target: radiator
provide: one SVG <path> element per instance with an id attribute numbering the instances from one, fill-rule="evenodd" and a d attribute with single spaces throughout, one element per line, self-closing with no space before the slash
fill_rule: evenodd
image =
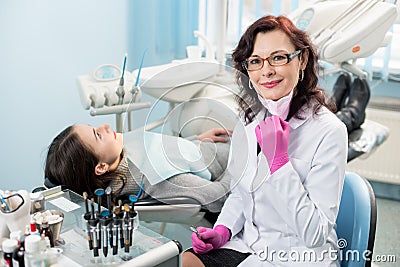
<path id="1" fill-rule="evenodd" d="M 389 128 L 389 135 L 386 141 L 370 154 L 365 156 L 364 155 L 352 161 L 348 164 L 347 170 L 355 172 L 372 181 L 394 184 L 400 185 L 400 103 L 400 99 L 378 98 L 371 99 L 366 112 L 367 119 L 377 122 Z"/>

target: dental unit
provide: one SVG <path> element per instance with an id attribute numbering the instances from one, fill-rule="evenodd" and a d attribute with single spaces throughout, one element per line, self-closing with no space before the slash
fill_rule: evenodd
<path id="1" fill-rule="evenodd" d="M 387 46 L 391 39 L 392 35 L 389 30 L 397 18 L 397 8 L 395 4 L 389 2 L 373 0 L 363 0 L 351 1 L 347 0 L 345 1 L 317 1 L 306 7 L 296 10 L 289 16 L 296 24 L 299 28 L 308 32 L 314 44 L 318 49 L 320 60 L 333 64 L 338 69 L 347 71 L 361 78 L 365 78 L 367 75 L 361 68 L 356 65 L 356 60 L 360 58 L 365 58 L 371 55 L 380 47 Z"/>

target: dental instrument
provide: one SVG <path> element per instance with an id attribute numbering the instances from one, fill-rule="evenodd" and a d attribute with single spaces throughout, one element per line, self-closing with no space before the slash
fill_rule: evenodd
<path id="1" fill-rule="evenodd" d="M 86 222 L 87 239 L 88 239 L 89 250 L 92 250 L 93 248 L 93 243 L 92 236 L 90 232 L 90 226 L 89 221 L 91 217 L 90 210 L 89 212 L 88 200 L 88 196 L 87 192 L 83 192 L 83 196 L 85 204 L 85 211 L 84 218 Z"/>
<path id="2" fill-rule="evenodd" d="M 105 192 L 107 200 L 107 208 L 110 213 L 111 213 L 112 208 L 111 199 L 111 194 L 112 190 L 110 186 L 109 186 L 105 189 L 104 193 Z"/>
<path id="3" fill-rule="evenodd" d="M 190 226 L 190 230 L 196 234 L 199 239 L 201 239 L 200 233 L 198 231 L 196 226 L 192 225 Z"/>
<path id="4" fill-rule="evenodd" d="M 117 89 L 116 93 L 118 96 L 118 105 L 121 105 L 123 102 L 124 97 L 125 93 L 124 88 L 124 76 L 126 64 L 127 56 L 127 54 L 125 54 L 123 62 L 123 66 L 121 76 L 119 83 L 119 85 Z"/>
<path id="5" fill-rule="evenodd" d="M 113 210 L 111 199 L 112 188 L 109 186 L 107 187 L 106 187 L 105 191 L 107 202 L 107 208 L 108 212 L 107 219 L 109 220 L 108 225 L 109 227 L 107 228 L 109 239 L 110 246 L 114 249 L 114 234 L 113 229 L 114 225 L 113 214 L 112 210 Z"/>
<path id="6" fill-rule="evenodd" d="M 124 209 L 124 213 L 123 228 L 125 244 L 124 245 L 125 250 L 123 250 L 127 253 L 129 253 L 130 247 L 130 234 L 131 228 L 129 218 L 130 207 L 129 206 L 125 204 L 123 207 Z"/>
<path id="7" fill-rule="evenodd" d="M 132 102 L 138 104 L 141 100 L 142 95 L 139 84 L 139 79 L 142 67 L 143 67 L 144 58 L 147 51 L 147 49 L 145 49 L 142 55 L 138 71 L 138 76 L 137 74 L 136 80 L 130 91 L 132 96 Z M 132 114 L 131 112 L 127 112 L 128 120 L 128 129 L 129 131 L 132 130 Z"/>
<path id="8" fill-rule="evenodd" d="M 138 84 L 136 84 L 131 72 L 125 71 L 126 69 L 127 53 L 124 57 L 122 70 L 117 66 L 110 64 L 105 64 L 98 67 L 96 69 L 91 75 L 82 75 L 78 76 L 77 81 L 81 103 L 84 109 L 90 109 L 90 115 L 93 116 L 116 114 L 116 132 L 123 133 L 123 122 L 122 113 L 128 113 L 128 130 L 131 130 L 130 115 L 130 111 L 138 110 L 151 107 L 151 102 L 146 102 L 138 103 L 141 98 L 141 90 L 139 90 Z"/>
<path id="9" fill-rule="evenodd" d="M 98 209 L 96 213 L 96 218 L 101 219 L 101 203 L 102 197 L 104 194 L 104 190 L 100 188 L 94 191 L 94 193 L 97 197 L 97 207 Z M 97 242 L 99 247 L 102 242 L 102 232 L 101 234 L 102 229 L 100 224 L 98 224 L 97 227 L 97 237 L 98 241 Z"/>
<path id="10" fill-rule="evenodd" d="M 109 240 L 108 227 L 111 221 L 111 219 L 109 216 L 110 214 L 108 210 L 104 210 L 101 212 L 100 219 L 101 229 L 102 239 L 101 237 L 103 255 L 106 257 L 107 257 L 108 253 L 108 246 Z"/>
<path id="11" fill-rule="evenodd" d="M 118 253 L 118 226 L 119 224 L 118 219 L 115 213 L 113 214 L 112 231 L 112 237 L 110 240 L 112 245 L 113 251 L 112 255 L 117 255 Z"/>
<path id="12" fill-rule="evenodd" d="M 91 200 L 91 217 L 89 221 L 90 227 L 91 240 L 93 240 L 93 253 L 94 257 L 98 257 L 99 255 L 99 245 L 97 236 L 98 234 L 97 230 L 98 220 L 99 219 L 95 217 L 94 197 Z"/>
<path id="13" fill-rule="evenodd" d="M 124 248 L 125 245 L 123 229 L 123 223 L 124 213 L 123 209 L 122 202 L 123 201 L 119 200 L 119 206 L 116 211 L 116 215 L 117 215 L 119 221 L 118 228 L 119 228 L 120 244 L 121 249 Z"/>
<path id="14" fill-rule="evenodd" d="M 118 87 L 116 91 L 116 95 L 118 96 L 118 101 L 117 105 L 122 105 L 124 100 L 125 92 L 124 87 L 125 83 L 124 80 L 124 76 L 126 64 L 127 54 L 125 54 L 123 64 L 122 72 Z M 122 132 L 122 126 L 123 128 L 122 121 L 122 113 L 117 113 L 116 115 L 116 119 L 117 129 L 121 129 Z"/>
<path id="15" fill-rule="evenodd" d="M 98 210 L 97 213 L 98 215 L 96 216 L 100 216 L 101 212 L 101 206 L 102 196 L 103 196 L 105 192 L 104 189 L 99 188 L 94 191 L 94 193 L 97 197 Z"/>

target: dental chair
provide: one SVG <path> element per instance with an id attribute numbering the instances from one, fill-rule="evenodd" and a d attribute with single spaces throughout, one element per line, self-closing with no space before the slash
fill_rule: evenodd
<path id="1" fill-rule="evenodd" d="M 338 245 L 341 250 L 341 267 L 369 267 L 371 266 L 375 237 L 377 214 L 375 196 L 372 188 L 370 184 L 367 180 L 355 173 L 351 172 L 346 172 L 344 182 L 342 196 L 336 223 L 336 227 L 338 238 Z"/>

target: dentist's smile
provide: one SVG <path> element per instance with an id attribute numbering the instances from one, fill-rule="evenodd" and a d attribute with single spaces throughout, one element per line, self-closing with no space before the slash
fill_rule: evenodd
<path id="1" fill-rule="evenodd" d="M 276 80 L 274 81 L 262 83 L 262 86 L 266 88 L 270 89 L 278 85 L 281 81 L 282 80 Z"/>

